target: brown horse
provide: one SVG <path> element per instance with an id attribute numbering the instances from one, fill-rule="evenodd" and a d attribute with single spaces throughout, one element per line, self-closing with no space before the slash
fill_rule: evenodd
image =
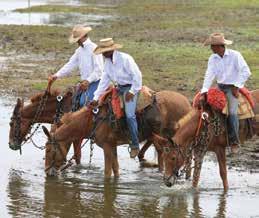
<path id="1" fill-rule="evenodd" d="M 29 105 L 24 106 L 23 102 L 24 101 L 18 98 L 12 115 L 10 123 L 9 138 L 9 147 L 13 150 L 17 150 L 21 148 L 21 144 L 26 141 L 26 136 L 29 134 L 32 127 L 35 123 L 48 123 L 52 124 L 56 115 L 57 105 L 57 97 L 62 95 L 62 113 L 71 111 L 72 105 L 72 100 L 73 90 L 68 90 L 63 94 L 57 90 L 53 90 L 50 92 L 42 92 L 35 95 L 31 97 Z M 77 149 L 80 144 L 80 141 L 74 141 L 73 143 L 75 154 L 76 163 L 80 164 L 81 154 L 81 150 Z"/>
<path id="2" fill-rule="evenodd" d="M 154 140 L 164 147 L 164 160 L 165 164 L 164 181 L 166 185 L 170 187 L 175 181 L 179 175 L 179 169 L 185 169 L 188 177 L 190 176 L 190 166 L 193 152 L 194 155 L 194 164 L 193 187 L 197 187 L 200 175 L 203 158 L 207 150 L 215 152 L 218 159 L 220 175 L 223 182 L 224 190 L 228 189 L 227 171 L 226 164 L 226 156 L 225 151 L 228 143 L 227 140 L 227 135 L 225 121 L 225 117 L 220 113 L 213 110 L 207 104 L 203 111 L 196 109 L 192 110 L 175 125 L 176 134 L 172 138 L 166 139 L 156 135 Z M 246 140 L 252 137 L 251 133 L 248 128 L 247 121 L 245 120 L 240 120 L 240 139 L 242 143 Z M 256 104 L 255 114 L 259 116 L 259 89 L 251 92 L 253 98 Z M 254 135 L 259 135 L 259 123 L 255 124 L 253 132 Z M 173 176 L 173 183 L 170 181 Z"/>
<path id="3" fill-rule="evenodd" d="M 117 156 L 117 150 L 116 146 L 123 144 L 127 144 L 130 143 L 126 134 L 122 134 L 112 128 L 109 123 L 109 117 L 110 111 L 108 102 L 99 107 L 99 111 L 97 115 L 94 115 L 92 111 L 93 107 L 84 108 L 77 112 L 64 115 L 62 119 L 63 125 L 57 129 L 53 135 L 49 134 L 47 129 L 43 130 L 50 140 L 46 143 L 46 163 L 45 167 L 47 175 L 59 170 L 64 161 L 68 151 L 69 144 L 74 140 L 78 139 L 89 138 L 94 128 L 94 135 L 93 137 L 96 144 L 101 145 L 104 151 L 105 163 L 105 177 L 111 177 L 112 169 L 115 176 L 119 176 L 119 168 Z M 155 124 L 158 120 L 161 124 L 160 129 L 169 130 L 172 134 L 172 127 L 175 122 L 190 111 L 191 107 L 187 98 L 180 94 L 172 91 L 162 91 L 157 93 L 156 94 L 156 103 L 147 107 L 147 109 L 143 112 L 147 122 L 150 120 Z M 146 134 L 140 138 L 140 141 L 147 140 L 148 146 L 153 143 L 152 132 L 146 129 Z M 160 169 L 162 169 L 162 157 L 161 159 L 162 150 L 155 145 L 158 152 L 158 158 Z"/>

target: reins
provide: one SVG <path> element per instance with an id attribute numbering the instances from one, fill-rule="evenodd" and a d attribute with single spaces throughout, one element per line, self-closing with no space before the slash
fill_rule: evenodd
<path id="1" fill-rule="evenodd" d="M 66 165 L 61 168 L 60 170 L 61 172 L 68 168 L 69 167 L 73 165 L 73 164 L 72 160 L 76 158 L 76 157 L 82 149 L 89 141 L 89 139 L 91 143 L 90 158 L 89 164 L 91 165 L 91 161 L 93 154 L 93 148 L 94 136 L 96 132 L 96 131 L 103 122 L 109 117 L 109 113 L 107 113 L 107 115 L 103 117 L 100 117 L 97 115 L 96 119 L 94 121 L 94 125 L 91 131 L 89 136 L 88 136 L 86 141 L 80 146 L 78 146 L 74 155 L 67 161 Z M 44 170 L 46 171 L 52 167 L 55 163 L 55 161 L 54 159 L 51 165 L 51 166 Z M 94 114 L 98 114 L 99 111 L 99 109 L 94 109 L 93 112 Z M 60 146 L 58 142 L 56 141 L 54 141 L 49 144 L 51 144 L 55 143 L 59 146 Z"/>

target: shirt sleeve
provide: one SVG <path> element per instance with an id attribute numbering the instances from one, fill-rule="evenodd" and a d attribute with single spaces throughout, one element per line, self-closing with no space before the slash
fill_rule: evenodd
<path id="1" fill-rule="evenodd" d="M 208 62 L 207 71 L 206 69 L 205 78 L 203 84 L 203 86 L 201 90 L 201 93 L 203 93 L 207 92 L 209 88 L 210 88 L 212 84 L 214 79 L 215 79 L 215 67 L 214 62 L 212 58 L 210 58 Z"/>
<path id="2" fill-rule="evenodd" d="M 103 59 L 102 54 L 98 55 L 94 55 L 93 53 L 93 72 L 85 79 L 90 83 L 91 83 L 99 80 L 101 77 L 103 70 Z"/>
<path id="3" fill-rule="evenodd" d="M 127 71 L 131 74 L 133 79 L 132 80 L 132 85 L 130 90 L 128 91 L 130 92 L 135 95 L 135 94 L 141 90 L 142 86 L 142 74 L 139 68 L 132 57 L 129 57 L 126 62 L 126 67 Z"/>
<path id="4" fill-rule="evenodd" d="M 78 55 L 77 50 L 71 57 L 67 63 L 54 75 L 58 77 L 57 78 L 63 77 L 69 75 L 73 69 L 74 70 L 77 66 L 78 68 Z"/>
<path id="5" fill-rule="evenodd" d="M 110 82 L 110 79 L 107 73 L 104 71 L 102 74 L 101 79 L 98 86 L 97 90 L 94 92 L 94 96 L 93 100 L 96 100 L 96 102 L 99 98 L 105 91 L 109 86 Z"/>
<path id="6" fill-rule="evenodd" d="M 237 62 L 239 74 L 239 78 L 238 83 L 237 81 L 234 85 L 239 88 L 243 88 L 245 83 L 251 74 L 250 70 L 246 62 L 241 54 L 239 53 L 237 57 Z"/>

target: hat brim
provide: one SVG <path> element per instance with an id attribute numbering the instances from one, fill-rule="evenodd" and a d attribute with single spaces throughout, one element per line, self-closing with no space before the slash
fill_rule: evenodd
<path id="1" fill-rule="evenodd" d="M 97 54 L 95 55 L 101 54 L 105 52 L 111 51 L 122 48 L 124 46 L 120 44 L 114 44 L 111 46 L 107 47 L 103 47 L 97 46 L 95 50 L 94 49 L 94 54 Z"/>
<path id="2" fill-rule="evenodd" d="M 80 36 L 75 38 L 73 35 L 73 34 L 70 36 L 68 40 L 70 44 L 72 44 L 78 42 L 78 40 L 79 40 L 92 30 L 92 28 L 90 27 L 85 27 L 82 32 Z"/>
<path id="3" fill-rule="evenodd" d="M 204 46 L 213 45 L 229 45 L 233 44 L 233 41 L 229 40 L 224 40 L 224 42 L 216 42 L 216 43 L 211 41 L 211 39 L 207 39 L 206 41 L 205 39 Z"/>

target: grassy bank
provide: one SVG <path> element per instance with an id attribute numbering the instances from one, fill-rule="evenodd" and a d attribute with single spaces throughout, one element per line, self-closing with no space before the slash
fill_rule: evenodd
<path id="1" fill-rule="evenodd" d="M 248 84 L 251 89 L 258 88 L 259 76 L 259 45 L 258 41 L 259 29 L 259 2 L 254 0 L 248 2 L 244 0 L 216 0 L 212 1 L 208 0 L 191 1 L 167 0 L 128 0 L 107 9 L 102 6 L 99 10 L 109 10 L 108 14 L 116 14 L 116 19 L 108 21 L 104 20 L 102 26 L 95 27 L 91 34 L 92 41 L 97 41 L 101 38 L 112 36 L 118 42 L 124 45 L 123 51 L 131 54 L 139 65 L 143 74 L 143 80 L 145 84 L 156 90 L 167 89 L 177 90 L 189 96 L 193 95 L 196 89 L 200 89 L 207 64 L 207 60 L 211 52 L 208 47 L 204 47 L 202 43 L 211 32 L 221 31 L 225 33 L 226 38 L 234 41 L 232 48 L 238 50 L 243 54 L 249 65 L 253 74 Z M 67 39 L 70 33 L 70 28 L 41 26 L 10 26 L 0 25 L 0 41 L 2 45 L 3 55 L 10 57 L 10 66 L 3 69 L 0 74 L 5 75 L 5 79 L 0 79 L 0 88 L 4 90 L 6 81 L 16 89 L 22 91 L 17 83 L 17 78 L 13 76 L 13 71 L 20 70 L 19 58 L 12 60 L 14 56 L 20 57 L 26 54 L 28 62 L 35 65 L 29 66 L 20 74 L 22 79 L 27 76 L 27 84 L 30 91 L 41 89 L 45 86 L 47 74 L 54 72 L 66 62 L 77 46 L 67 44 Z M 53 11 L 71 11 L 71 7 L 67 6 L 30 7 L 30 11 L 48 12 Z M 76 76 L 56 84 L 61 87 L 65 86 L 78 80 Z M 87 9 L 81 7 L 78 11 Z M 31 73 L 26 73 L 29 67 Z M 40 54 L 39 64 L 37 58 Z"/>

